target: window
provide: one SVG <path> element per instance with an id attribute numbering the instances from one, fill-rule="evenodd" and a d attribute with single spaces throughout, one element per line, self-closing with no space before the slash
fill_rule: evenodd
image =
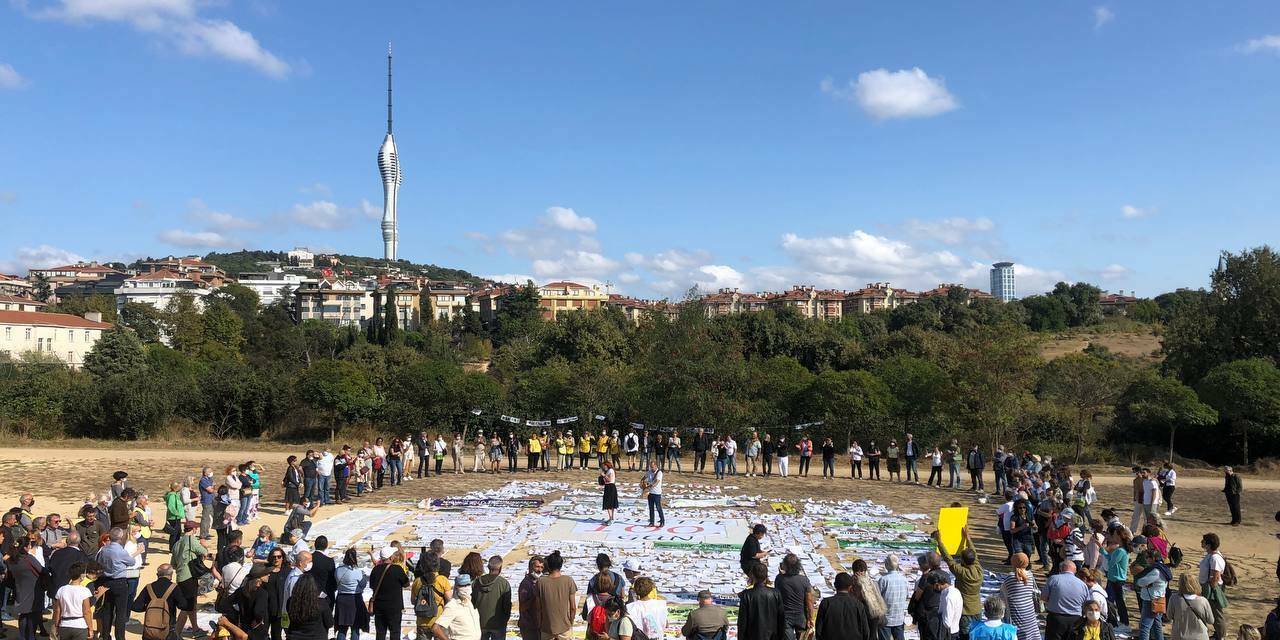
<path id="1" fill-rule="evenodd" d="M 74 342 L 74 330 L 73 330 L 68 329 L 68 341 L 70 342 Z"/>
<path id="2" fill-rule="evenodd" d="M 25 331 L 25 340 L 30 340 L 32 336 L 32 329 L 30 328 L 26 328 Z"/>
<path id="3" fill-rule="evenodd" d="M 91 335 L 89 330 L 85 330 L 84 333 L 84 340 L 85 342 L 89 342 L 91 340 L 90 335 Z"/>
<path id="4" fill-rule="evenodd" d="M 72 363 L 75 361 L 74 358 L 74 352 L 68 350 L 67 355 L 67 359 L 66 359 L 68 363 Z"/>
<path id="5" fill-rule="evenodd" d="M 35 351 L 39 352 L 43 351 L 44 343 L 44 339 L 42 338 L 38 338 L 37 341 L 37 350 Z"/>
<path id="6" fill-rule="evenodd" d="M 5 336 L 6 340 L 10 340 L 12 337 L 12 327 L 5 327 Z"/>

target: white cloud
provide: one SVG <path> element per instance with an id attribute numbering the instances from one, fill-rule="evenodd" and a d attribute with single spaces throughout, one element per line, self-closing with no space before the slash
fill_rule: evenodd
<path id="1" fill-rule="evenodd" d="M 1121 214 L 1124 219 L 1138 219 L 1152 216 L 1156 214 L 1158 210 L 1152 207 L 1146 208 L 1138 207 L 1130 204 L 1126 204 L 1121 207 Z"/>
<path id="2" fill-rule="evenodd" d="M 1020 263 L 1015 263 L 1014 267 L 1016 291 L 1019 297 L 1024 297 L 1048 292 L 1059 282 L 1070 282 L 1065 273 L 1059 270 L 1043 269 Z"/>
<path id="3" fill-rule="evenodd" d="M 383 212 L 382 208 L 374 204 L 363 198 L 360 203 L 360 212 L 367 218 L 373 220 L 377 220 L 381 219 Z"/>
<path id="4" fill-rule="evenodd" d="M 1131 273 L 1130 269 L 1122 265 L 1113 263 L 1103 268 L 1099 273 L 1100 277 L 1104 280 L 1116 280 L 1127 276 Z"/>
<path id="5" fill-rule="evenodd" d="M 16 90 L 25 87 L 28 83 L 27 79 L 20 74 L 9 64 L 0 63 L 0 89 Z"/>
<path id="6" fill-rule="evenodd" d="M 1114 20 L 1115 17 L 1113 12 L 1106 6 L 1099 6 L 1094 8 L 1093 14 L 1094 20 L 1094 29 L 1097 30 L 1110 23 Z"/>
<path id="7" fill-rule="evenodd" d="M 916 118 L 936 116 L 959 108 L 958 100 L 947 90 L 943 79 L 930 77 L 919 67 L 891 72 L 883 68 L 860 73 L 856 80 L 850 81 L 846 87 L 839 87 L 829 78 L 822 81 L 821 88 L 823 92 L 838 98 L 855 102 L 869 115 L 878 120 L 901 118 Z"/>
<path id="8" fill-rule="evenodd" d="M 592 218 L 580 216 L 572 209 L 558 206 L 553 206 L 548 208 L 541 220 L 544 224 L 559 229 L 587 234 L 595 233 L 598 227 Z"/>
<path id="9" fill-rule="evenodd" d="M 500 273 L 496 274 L 480 275 L 481 278 L 501 283 L 518 284 L 523 284 L 528 281 L 532 280 L 537 282 L 537 279 L 530 275 L 517 273 Z"/>
<path id="10" fill-rule="evenodd" d="M 83 256 L 68 250 L 46 244 L 42 244 L 34 247 L 19 247 L 12 259 L 0 261 L 0 273 L 23 275 L 28 269 L 37 268 L 44 268 L 69 264 L 85 260 Z"/>
<path id="11" fill-rule="evenodd" d="M 140 32 L 151 34 L 184 55 L 217 57 L 246 65 L 274 78 L 283 78 L 291 72 L 291 66 L 263 47 L 253 35 L 227 20 L 205 18 L 198 14 L 204 4 L 196 0 L 59 0 L 52 6 L 29 12 L 34 18 L 58 20 L 74 24 L 85 24 L 95 22 L 125 22 Z M 19 0 L 18 6 L 25 8 L 26 2 Z"/>
<path id="12" fill-rule="evenodd" d="M 211 210 L 201 199 L 192 199 L 189 203 L 189 210 L 186 216 L 188 220 L 201 224 L 206 230 L 223 232 L 222 231 L 256 229 L 262 226 L 261 222 L 236 216 L 228 213 Z"/>
<path id="13" fill-rule="evenodd" d="M 318 200 L 307 204 L 296 204 L 291 210 L 289 216 L 296 223 L 316 229 L 329 230 L 339 229 L 348 225 L 351 221 L 349 216 L 335 203 L 325 200 Z"/>
<path id="14" fill-rule="evenodd" d="M 329 196 L 332 194 L 331 188 L 327 184 L 320 182 L 316 182 L 309 185 L 304 185 L 298 189 L 300 193 L 312 195 Z"/>
<path id="15" fill-rule="evenodd" d="M 190 231 L 178 229 L 170 229 L 159 232 L 158 238 L 163 242 L 177 246 L 195 248 L 228 248 L 233 247 L 237 244 L 236 240 L 216 231 Z"/>
<path id="16" fill-rule="evenodd" d="M 606 279 L 620 269 L 620 263 L 595 252 L 570 250 L 565 252 L 561 257 L 553 259 L 537 259 L 533 261 L 532 266 L 534 274 L 542 278 L 585 278 Z"/>
<path id="17" fill-rule="evenodd" d="M 702 291 L 717 291 L 722 288 L 734 288 L 743 289 L 746 285 L 746 279 L 744 275 L 732 267 L 725 265 L 703 265 L 697 269 L 698 274 L 708 279 L 701 279 L 694 281 Z"/>
<path id="18" fill-rule="evenodd" d="M 968 240 L 971 234 L 988 232 L 994 230 L 995 226 L 993 221 L 988 218 L 980 217 L 971 219 L 962 217 L 952 217 L 938 220 L 927 220 L 909 219 L 906 224 L 906 229 L 911 235 L 937 241 L 950 245 L 960 244 Z"/>
<path id="19" fill-rule="evenodd" d="M 1237 50 L 1241 52 L 1250 54 L 1254 53 L 1265 52 L 1280 54 L 1280 34 L 1270 34 L 1257 38 L 1251 39 L 1244 43 L 1237 46 Z"/>

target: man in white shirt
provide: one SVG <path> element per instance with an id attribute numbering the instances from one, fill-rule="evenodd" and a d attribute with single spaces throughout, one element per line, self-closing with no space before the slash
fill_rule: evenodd
<path id="1" fill-rule="evenodd" d="M 665 527 L 665 518 L 661 504 L 663 484 L 663 473 L 658 467 L 658 461 L 654 459 L 649 461 L 649 468 L 642 480 L 642 486 L 646 490 L 649 513 L 649 526 L 654 527 L 655 509 L 659 522 L 658 527 Z"/>
<path id="2" fill-rule="evenodd" d="M 1164 525 L 1159 515 L 1159 507 L 1161 500 L 1159 483 L 1149 469 L 1145 468 L 1142 470 L 1143 484 L 1143 512 L 1147 521 L 1155 524 L 1163 529 Z"/>
<path id="3" fill-rule="evenodd" d="M 333 472 L 335 457 L 327 446 L 325 447 L 320 457 L 316 462 L 316 469 L 318 480 L 320 503 L 326 505 L 333 504 L 330 494 L 331 480 Z"/>
<path id="4" fill-rule="evenodd" d="M 998 529 L 1006 547 L 1007 552 L 1006 565 L 1011 559 L 1012 552 L 1011 521 L 1015 499 L 1014 491 L 1006 490 L 1005 495 L 1006 501 L 998 507 L 996 512 Z"/>
<path id="5" fill-rule="evenodd" d="M 948 574 L 939 572 L 945 579 L 945 585 L 939 600 L 939 616 L 943 625 L 945 625 L 948 635 L 953 638 L 957 638 L 960 631 L 960 625 L 963 612 L 963 599 L 958 589 L 952 583 L 952 577 Z"/>

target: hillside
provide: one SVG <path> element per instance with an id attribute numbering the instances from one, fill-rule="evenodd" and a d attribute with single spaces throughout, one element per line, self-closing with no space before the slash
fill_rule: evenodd
<path id="1" fill-rule="evenodd" d="M 1041 346 L 1041 354 L 1048 361 L 1068 354 L 1081 352 L 1091 343 L 1107 348 L 1113 354 L 1143 359 L 1155 362 L 1162 359 L 1160 337 L 1149 329 L 1115 330 L 1104 327 L 1072 330 L 1046 337 Z"/>
<path id="2" fill-rule="evenodd" d="M 283 252 L 254 250 L 242 250 L 228 253 L 212 252 L 202 258 L 207 262 L 216 265 L 230 275 L 246 272 L 260 271 L 264 268 L 257 263 L 264 261 L 283 262 L 287 260 L 287 254 Z M 416 264 L 403 259 L 395 262 L 401 273 L 412 275 L 420 275 L 435 280 L 445 280 L 478 283 L 483 280 L 464 270 L 449 268 L 431 264 Z M 375 258 L 340 254 L 336 256 L 342 265 L 334 271 L 349 270 L 353 276 L 371 275 L 377 273 L 385 261 Z M 317 266 L 321 262 L 317 258 Z"/>

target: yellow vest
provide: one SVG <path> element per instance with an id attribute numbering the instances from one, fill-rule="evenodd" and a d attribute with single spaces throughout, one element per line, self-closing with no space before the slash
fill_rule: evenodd
<path id="1" fill-rule="evenodd" d="M 588 435 L 584 435 L 579 441 L 580 445 L 578 450 L 582 453 L 587 453 L 591 452 L 592 448 L 592 438 Z"/>
<path id="2" fill-rule="evenodd" d="M 607 436 L 603 436 L 597 440 L 597 453 L 608 453 L 609 449 L 609 444 L 610 440 Z"/>
<path id="3" fill-rule="evenodd" d="M 141 524 L 140 529 L 140 534 L 144 541 L 149 541 L 152 535 L 152 531 L 150 527 Z M 145 511 L 140 507 L 134 506 L 134 515 L 142 515 L 145 519 Z"/>
<path id="4" fill-rule="evenodd" d="M 529 453 L 541 453 L 541 443 L 537 437 L 531 437 L 529 440 Z"/>

